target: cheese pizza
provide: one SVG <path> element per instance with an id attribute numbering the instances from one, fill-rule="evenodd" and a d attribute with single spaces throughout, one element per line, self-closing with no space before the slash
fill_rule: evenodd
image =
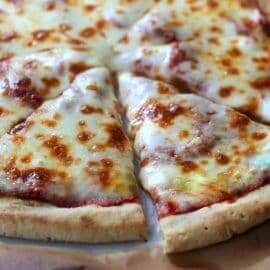
<path id="1" fill-rule="evenodd" d="M 143 189 L 149 193 L 154 204 L 164 238 L 164 249 L 167 253 L 198 248 L 228 239 L 270 218 L 270 128 L 270 28 L 268 0 L 153 0 L 149 1 L 135 0 L 2 0 L 0 4 L 0 160 L 0 234 L 13 237 L 75 241 L 94 243 L 147 239 L 147 225 L 139 194 Z M 134 170 L 135 165 L 133 149 L 139 161 L 138 170 Z M 148 215 L 149 223 L 155 217 Z"/>
<path id="2" fill-rule="evenodd" d="M 164 83 L 124 73 L 119 77 L 119 84 L 120 98 L 127 112 L 130 133 L 134 140 L 134 147 L 139 158 L 140 170 L 140 178 L 143 186 L 151 195 L 155 203 L 165 239 L 165 248 L 166 252 L 188 250 L 229 238 L 238 233 L 265 220 L 270 214 L 269 188 L 270 174 L 270 131 L 269 127 L 253 122 L 244 115 L 224 106 L 216 104 L 192 94 L 178 94 L 175 89 Z"/>

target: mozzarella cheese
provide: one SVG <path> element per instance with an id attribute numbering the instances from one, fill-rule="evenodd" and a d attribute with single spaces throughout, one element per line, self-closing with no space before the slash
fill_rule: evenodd
<path id="1" fill-rule="evenodd" d="M 269 38 L 264 30 L 264 19 L 258 8 L 241 6 L 240 1 L 224 1 L 204 1 L 174 1 L 174 5 L 162 4 L 157 6 L 135 25 L 116 47 L 118 54 L 112 64 L 112 68 L 118 71 L 130 71 L 154 78 L 158 78 L 175 84 L 179 87 L 190 90 L 195 93 L 208 98 L 218 103 L 227 105 L 267 122 L 270 122 L 270 115 L 268 110 L 270 82 L 270 55 Z"/>
<path id="2" fill-rule="evenodd" d="M 126 108 L 130 132 L 134 140 L 134 147 L 140 161 L 140 178 L 143 186 L 152 196 L 157 205 L 160 218 L 169 214 L 182 213 L 224 200 L 230 200 L 267 183 L 270 176 L 269 164 L 270 154 L 270 127 L 255 123 L 245 116 L 231 109 L 214 103 L 192 94 L 178 94 L 175 89 L 164 83 L 132 75 L 124 72 L 119 79 L 120 100 Z"/>
<path id="3" fill-rule="evenodd" d="M 122 129 L 117 110 L 117 102 L 113 93 L 112 82 L 107 70 L 103 68 L 94 68 L 80 74 L 61 96 L 45 102 L 22 123 L 14 127 L 9 133 L 0 138 L 0 193 L 9 194 L 28 199 L 35 199 L 52 203 L 61 206 L 78 206 L 93 203 L 100 205 L 116 205 L 125 201 L 137 201 L 137 185 L 133 174 L 132 151 L 128 139 Z"/>

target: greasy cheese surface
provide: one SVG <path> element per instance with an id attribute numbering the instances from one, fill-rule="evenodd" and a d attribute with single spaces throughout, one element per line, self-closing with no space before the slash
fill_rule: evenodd
<path id="1" fill-rule="evenodd" d="M 191 94 L 178 94 L 174 88 L 164 83 L 124 73 L 120 75 L 119 82 L 120 99 L 127 112 L 130 132 L 134 139 L 135 149 L 140 161 L 140 177 L 143 187 L 149 191 L 156 204 L 159 215 L 161 217 L 171 214 L 181 213 L 189 211 L 224 200 L 231 200 L 270 182 L 270 127 L 255 123 L 245 116 L 231 109 Z"/>
<path id="2" fill-rule="evenodd" d="M 63 90 L 67 87 L 77 74 L 90 67 L 99 64 L 95 59 L 88 59 L 85 53 L 78 53 L 77 51 L 69 49 L 50 49 L 52 50 L 40 51 L 31 53 L 6 59 L 0 62 L 0 135 L 4 134 L 16 123 L 24 119 L 33 111 L 41 105 L 43 101 L 54 98 L 61 94 Z"/>
<path id="3" fill-rule="evenodd" d="M 77 206 L 92 203 L 105 206 L 110 205 L 116 205 L 124 202 L 137 201 L 137 188 L 135 179 L 133 174 L 132 151 L 128 140 L 122 129 L 117 110 L 117 102 L 114 96 L 111 79 L 107 70 L 103 68 L 95 68 L 78 75 L 74 81 L 62 95 L 52 100 L 45 102 L 23 122 L 13 127 L 9 133 L 1 137 L 0 142 L 0 193 L 27 199 L 33 199 L 48 202 L 60 206 Z"/>
<path id="4" fill-rule="evenodd" d="M 115 47 L 119 55 L 112 64 L 113 68 L 119 71 L 130 71 L 150 77 L 157 78 L 176 84 L 180 87 L 188 89 L 200 95 L 222 104 L 228 105 L 248 114 L 259 118 L 264 121 L 270 122 L 270 97 L 269 93 L 270 85 L 270 49 L 269 26 L 258 8 L 247 1 L 217 1 L 213 0 L 187 1 L 173 1 L 173 5 L 161 3 L 156 6 L 139 21 L 133 27 L 120 41 Z"/>

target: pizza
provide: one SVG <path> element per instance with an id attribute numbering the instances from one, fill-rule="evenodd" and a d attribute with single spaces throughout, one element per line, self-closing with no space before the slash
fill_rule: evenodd
<path id="1" fill-rule="evenodd" d="M 229 239 L 261 223 L 270 218 L 270 38 L 269 4 L 267 0 L 234 0 L 224 1 L 208 0 L 152 1 L 106 0 L 34 0 L 0 1 L 0 218 L 0 235 L 21 238 L 96 243 L 136 240 L 147 240 L 148 223 L 157 217 L 163 236 L 164 251 L 168 253 L 189 250 L 206 246 Z M 146 211 L 142 198 L 145 192 L 149 194 L 155 209 L 154 217 Z"/>

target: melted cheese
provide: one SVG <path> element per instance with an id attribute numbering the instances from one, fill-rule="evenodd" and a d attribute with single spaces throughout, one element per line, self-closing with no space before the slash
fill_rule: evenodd
<path id="1" fill-rule="evenodd" d="M 122 129 L 118 114 L 110 78 L 106 68 L 96 68 L 85 72 L 76 77 L 72 85 L 60 96 L 52 100 L 44 102 L 42 106 L 28 117 L 25 122 L 13 128 L 10 133 L 3 136 L 0 140 L 0 192 L 7 194 L 14 194 L 20 197 L 41 200 L 62 206 L 74 206 L 92 203 L 103 205 L 112 205 L 127 201 L 137 200 L 137 188 L 133 173 L 132 152 L 129 142 Z"/>
<path id="2" fill-rule="evenodd" d="M 51 99 L 57 97 L 69 84 L 77 74 L 93 65 L 97 66 L 100 62 L 95 58 L 87 59 L 86 54 L 68 49 L 54 49 L 50 50 L 37 52 L 21 56 L 14 57 L 1 62 L 0 71 L 0 120 L 0 135 L 2 135 L 10 129 L 12 125 L 25 118 L 45 100 Z"/>
<path id="3" fill-rule="evenodd" d="M 171 5 L 162 3 L 158 5 L 136 24 L 115 47 L 119 54 L 112 64 L 112 68 L 119 71 L 130 71 L 154 78 L 158 78 L 175 84 L 179 87 L 185 88 L 219 103 L 224 104 L 269 122 L 270 116 L 268 108 L 270 83 L 270 57 L 269 38 L 263 29 L 263 16 L 256 7 L 250 7 L 240 6 L 240 1 L 228 1 L 231 3 L 216 1 L 208 1 L 176 1 Z"/>
<path id="4" fill-rule="evenodd" d="M 257 186 L 263 185 L 270 175 L 269 165 L 270 153 L 270 128 L 252 121 L 245 116 L 231 109 L 214 103 L 192 94 L 178 94 L 176 90 L 164 83 L 124 73 L 119 77 L 120 98 L 127 111 L 130 132 L 134 139 L 135 150 L 140 160 L 140 178 L 145 189 L 150 192 L 157 205 L 160 216 L 172 214 L 167 206 L 172 203 L 175 208 L 172 212 L 177 213 L 184 212 L 217 202 L 233 198 Z"/>

